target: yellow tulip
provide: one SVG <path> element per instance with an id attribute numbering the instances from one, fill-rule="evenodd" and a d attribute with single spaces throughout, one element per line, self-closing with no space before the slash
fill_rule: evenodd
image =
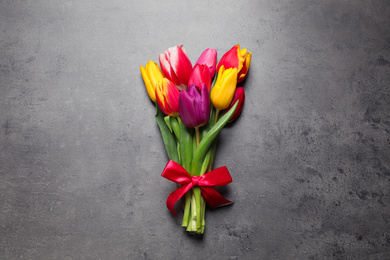
<path id="1" fill-rule="evenodd" d="M 157 82 L 162 81 L 163 77 L 162 73 L 158 65 L 154 62 L 150 60 L 149 61 L 145 66 L 146 67 L 140 66 L 141 73 L 149 96 L 152 101 L 155 102 L 156 100 L 155 90 Z"/>
<path id="2" fill-rule="evenodd" d="M 223 65 L 219 68 L 217 80 L 211 92 L 210 97 L 212 103 L 217 110 L 223 110 L 227 108 L 230 104 L 233 98 L 235 91 L 237 83 L 237 78 L 238 72 L 237 68 L 230 68 L 225 70 L 225 67 Z"/>

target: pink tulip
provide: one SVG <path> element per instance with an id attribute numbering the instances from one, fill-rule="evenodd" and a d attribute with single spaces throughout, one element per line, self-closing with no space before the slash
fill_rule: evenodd
<path id="1" fill-rule="evenodd" d="M 191 74 L 188 82 L 188 86 L 192 85 L 201 86 L 202 86 L 203 82 L 205 84 L 209 92 L 210 92 L 211 88 L 211 79 L 208 67 L 205 65 L 196 64 Z"/>
<path id="2" fill-rule="evenodd" d="M 181 46 L 176 46 L 172 47 L 167 50 L 162 54 L 160 54 L 159 59 L 161 70 L 162 68 L 163 75 L 176 85 L 179 90 L 187 88 L 189 78 L 192 71 L 192 65 L 184 49 L 181 44 Z"/>
<path id="3" fill-rule="evenodd" d="M 216 68 L 217 55 L 217 51 L 214 49 L 206 49 L 201 55 L 195 65 L 195 66 L 198 64 L 204 65 L 203 64 L 207 66 L 209 70 L 211 79 L 214 77 Z"/>

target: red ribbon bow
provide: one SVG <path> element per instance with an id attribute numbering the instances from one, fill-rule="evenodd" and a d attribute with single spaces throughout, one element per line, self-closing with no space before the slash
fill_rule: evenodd
<path id="1" fill-rule="evenodd" d="M 167 199 L 167 207 L 173 214 L 177 216 L 177 215 L 174 209 L 174 204 L 188 191 L 195 186 L 199 186 L 201 189 L 201 193 L 205 200 L 210 206 L 215 207 L 229 204 L 234 203 L 226 199 L 221 195 L 214 189 L 210 187 L 222 186 L 232 182 L 232 179 L 226 167 L 226 166 L 221 167 L 207 173 L 201 176 L 192 176 L 179 164 L 171 160 L 169 160 L 161 176 L 176 183 L 183 185 L 171 193 Z"/>

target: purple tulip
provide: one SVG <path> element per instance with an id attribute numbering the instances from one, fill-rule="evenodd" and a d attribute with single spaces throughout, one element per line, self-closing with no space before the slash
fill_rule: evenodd
<path id="1" fill-rule="evenodd" d="M 179 100 L 179 105 L 180 117 L 183 123 L 188 127 L 197 127 L 201 126 L 205 124 L 209 121 L 210 115 L 210 106 L 209 93 L 206 84 L 203 83 L 201 90 L 195 85 L 190 85 L 187 90 L 183 89 L 180 93 Z"/>

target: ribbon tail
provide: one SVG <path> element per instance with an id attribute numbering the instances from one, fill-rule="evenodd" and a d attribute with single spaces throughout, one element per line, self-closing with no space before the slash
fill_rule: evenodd
<path id="1" fill-rule="evenodd" d="M 214 189 L 210 187 L 201 187 L 201 191 L 202 195 L 207 203 L 212 207 L 224 206 L 225 205 L 232 204 L 233 202 L 234 201 L 227 200 Z"/>
<path id="2" fill-rule="evenodd" d="M 176 216 L 178 217 L 178 216 L 175 211 L 174 208 L 175 203 L 189 190 L 193 187 L 192 183 L 189 183 L 178 188 L 174 191 L 168 196 L 166 204 L 168 209 Z"/>

